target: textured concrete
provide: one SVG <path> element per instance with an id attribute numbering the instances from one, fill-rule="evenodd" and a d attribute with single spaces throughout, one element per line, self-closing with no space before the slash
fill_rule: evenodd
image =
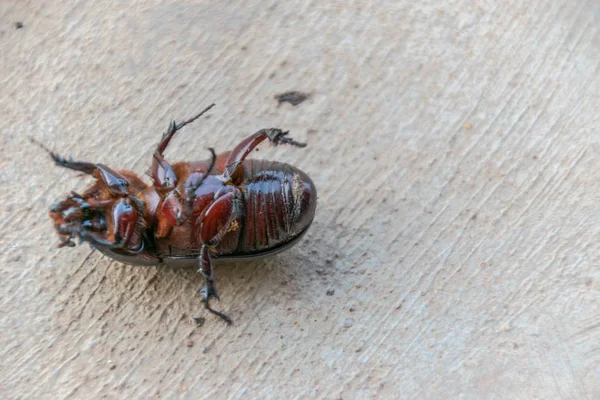
<path id="1" fill-rule="evenodd" d="M 0 2 L 0 229 L 0 397 L 29 399 L 72 398 L 409 398 L 600 399 L 600 216 L 599 205 L 600 5 L 597 0 L 323 2 L 234 1 L 70 1 L 54 2 L 7 0 Z M 291 130 L 295 138 L 310 143 L 305 149 L 263 147 L 257 155 L 293 163 L 310 174 L 320 190 L 317 218 L 304 242 L 273 259 L 220 266 L 217 272 L 222 301 L 215 305 L 235 318 L 232 328 L 204 312 L 195 293 L 203 281 L 194 269 L 127 267 L 90 251 L 88 246 L 60 250 L 46 211 L 50 204 L 71 190 L 82 190 L 90 180 L 53 166 L 45 154 L 26 139 L 30 135 L 66 155 L 145 173 L 155 144 L 171 118 L 184 119 L 213 101 L 218 104 L 209 117 L 183 130 L 166 154 L 170 160 L 204 158 L 210 145 L 224 151 L 258 128 L 276 126 Z M 298 106 L 278 105 L 273 96 L 287 90 L 307 91 L 312 97 Z M 194 328 L 190 316 L 206 316 L 205 326 Z"/>

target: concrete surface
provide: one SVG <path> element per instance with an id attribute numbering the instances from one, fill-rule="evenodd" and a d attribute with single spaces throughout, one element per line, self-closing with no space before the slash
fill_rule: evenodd
<path id="1" fill-rule="evenodd" d="M 242 398 L 393 398 L 600 399 L 600 213 L 599 209 L 600 3 L 596 0 L 477 1 L 473 0 L 352 2 L 78 1 L 53 2 L 5 0 L 0 3 L 1 256 L 0 261 L 0 397 L 25 399 Z M 221 266 L 217 271 L 222 300 L 217 306 L 235 318 L 232 328 L 204 312 L 195 293 L 203 281 L 194 269 L 125 267 L 83 247 L 58 250 L 46 209 L 69 190 L 83 190 L 89 180 L 53 166 L 45 154 L 27 141 L 28 134 L 65 154 L 143 173 L 149 165 L 152 149 L 171 118 L 184 119 L 213 101 L 218 104 L 209 117 L 183 130 L 166 153 L 171 160 L 205 158 L 208 145 L 224 151 L 260 127 L 282 126 L 310 145 L 305 149 L 263 147 L 257 155 L 293 163 L 311 174 L 320 191 L 317 219 L 302 244 L 271 260 Z M 290 89 L 311 92 L 311 99 L 295 107 L 275 102 L 274 95 Z M 190 316 L 206 316 L 203 327 L 194 328 Z"/>

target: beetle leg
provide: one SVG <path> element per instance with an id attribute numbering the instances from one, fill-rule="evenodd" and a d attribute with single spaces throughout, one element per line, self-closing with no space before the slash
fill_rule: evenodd
<path id="1" fill-rule="evenodd" d="M 214 314 L 218 315 L 227 322 L 231 324 L 231 320 L 223 314 L 212 309 L 209 304 L 211 298 L 213 297 L 219 300 L 215 284 L 215 276 L 209 250 L 216 247 L 231 229 L 237 229 L 238 225 L 233 223 L 241 216 L 242 208 L 240 203 L 242 200 L 242 195 L 238 188 L 232 188 L 210 205 L 202 217 L 200 224 L 200 235 L 203 245 L 201 249 L 199 270 L 205 278 L 205 285 L 199 292 L 207 309 Z"/>
<path id="2" fill-rule="evenodd" d="M 217 246 L 223 238 L 232 228 L 233 223 L 241 216 L 243 208 L 242 204 L 243 198 L 240 190 L 235 187 L 228 186 L 224 188 L 228 191 L 222 194 L 207 208 L 200 221 L 200 237 L 203 244 L 212 248 Z"/>
<path id="3" fill-rule="evenodd" d="M 88 174 L 92 174 L 96 169 L 96 165 L 92 163 L 88 162 L 83 162 L 75 161 L 71 158 L 67 159 L 52 151 L 43 144 L 34 139 L 35 138 L 29 137 L 30 141 L 38 146 L 47 152 L 55 163 L 57 165 L 65 168 L 74 170 L 82 172 Z"/>
<path id="4" fill-rule="evenodd" d="M 125 177 L 121 174 L 102 164 L 96 164 L 89 162 L 79 161 L 75 161 L 71 158 L 67 159 L 54 152 L 53 152 L 41 143 L 32 138 L 29 139 L 34 143 L 38 145 L 48 153 L 57 166 L 82 172 L 86 174 L 93 175 L 98 179 L 102 180 L 112 194 L 119 195 L 123 195 L 127 194 L 127 187 L 129 183 Z"/>
<path id="5" fill-rule="evenodd" d="M 262 142 L 267 139 L 274 145 L 276 146 L 281 143 L 288 144 L 298 147 L 305 147 L 307 143 L 300 143 L 286 136 L 290 131 L 282 131 L 281 129 L 273 128 L 268 129 L 262 129 L 245 139 L 232 150 L 227 160 L 223 175 L 226 181 L 232 181 L 237 184 L 241 179 L 241 166 L 246 157 L 249 155 L 252 150 Z"/>
<path id="6" fill-rule="evenodd" d="M 204 244 L 201 249 L 200 260 L 200 268 L 199 270 L 205 278 L 205 285 L 199 292 L 200 296 L 202 296 L 205 307 L 208 311 L 220 317 L 228 324 L 232 323 L 231 319 L 226 315 L 210 307 L 209 300 L 213 297 L 220 301 L 219 295 L 218 296 L 214 282 L 214 268 L 210 256 L 208 247 Z"/>
<path id="7" fill-rule="evenodd" d="M 104 248 L 109 249 L 121 249 L 125 247 L 126 238 L 124 237 L 115 238 L 115 240 L 111 241 L 104 238 L 100 235 L 95 232 L 91 231 L 84 231 L 79 234 L 80 238 L 89 242 L 94 247 Z"/>
<path id="8" fill-rule="evenodd" d="M 207 148 L 211 153 L 211 160 L 208 168 L 206 172 L 198 176 L 199 175 L 192 174 L 190 179 L 186 182 L 184 188 L 185 198 L 183 202 L 183 211 L 178 217 L 177 223 L 180 225 L 184 220 L 192 214 L 194 202 L 196 198 L 196 191 L 202 184 L 208 176 L 210 176 L 216 162 L 217 157 L 213 148 Z"/>
<path id="9" fill-rule="evenodd" d="M 153 155 L 153 159 L 151 169 L 151 177 L 155 185 L 159 187 L 174 188 L 177 184 L 177 180 L 172 167 L 164 158 L 163 154 L 175 133 L 186 125 L 194 121 L 212 108 L 215 104 L 213 103 L 207 107 L 195 116 L 179 124 L 174 121 L 171 122 L 167 130 L 163 135 Z"/>

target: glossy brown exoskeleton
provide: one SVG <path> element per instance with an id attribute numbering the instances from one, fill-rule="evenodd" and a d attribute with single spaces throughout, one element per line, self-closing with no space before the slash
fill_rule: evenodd
<path id="1" fill-rule="evenodd" d="M 129 264 L 150 265 L 198 260 L 199 270 L 205 278 L 205 285 L 199 292 L 207 309 L 230 323 L 230 318 L 208 306 L 212 296 L 218 299 L 212 258 L 246 258 L 273 254 L 291 246 L 306 232 L 314 217 L 317 199 L 314 183 L 305 173 L 288 164 L 271 161 L 246 159 L 250 152 L 260 143 L 268 139 L 274 146 L 283 143 L 301 147 L 306 146 L 291 139 L 281 129 L 262 129 L 245 139 L 231 151 L 217 155 L 210 149 L 213 159 L 206 161 L 169 163 L 163 158 L 163 153 L 176 132 L 209 110 L 213 104 L 194 117 L 180 124 L 171 123 L 154 152 L 150 174 L 153 186 L 146 185 L 134 172 L 123 170 L 116 171 L 102 164 L 69 160 L 49 151 L 56 165 L 92 175 L 97 181 L 81 194 L 73 192 L 64 200 L 51 207 L 50 214 L 61 241 L 60 246 L 74 246 L 72 239 L 78 237 L 111 258 Z"/>

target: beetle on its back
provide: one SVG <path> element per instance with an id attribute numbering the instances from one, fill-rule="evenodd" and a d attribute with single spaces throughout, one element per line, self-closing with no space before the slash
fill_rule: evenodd
<path id="1" fill-rule="evenodd" d="M 245 159 L 256 146 L 267 139 L 275 146 L 282 143 L 300 147 L 306 146 L 288 137 L 286 132 L 279 129 L 262 129 L 245 139 L 231 151 L 217 155 L 210 149 L 212 157 L 209 161 L 169 163 L 163 158 L 163 153 L 176 132 L 212 108 L 214 103 L 194 117 L 180 124 L 172 122 L 154 152 L 150 174 L 154 185 L 146 185 L 134 172 L 113 170 L 101 164 L 67 160 L 48 150 L 56 165 L 90 174 L 96 178 L 94 184 L 81 194 L 74 192 L 49 209 L 61 242 L 58 247 L 73 246 L 72 238 L 77 237 L 112 258 L 128 264 L 149 265 L 198 259 L 200 271 L 205 278 L 205 284 L 200 293 L 207 309 L 230 323 L 227 316 L 211 308 L 209 302 L 213 296 L 218 299 L 212 258 L 248 258 L 272 254 L 294 245 L 307 230 L 314 217 L 317 201 L 315 184 L 305 173 L 290 165 L 272 161 Z"/>

